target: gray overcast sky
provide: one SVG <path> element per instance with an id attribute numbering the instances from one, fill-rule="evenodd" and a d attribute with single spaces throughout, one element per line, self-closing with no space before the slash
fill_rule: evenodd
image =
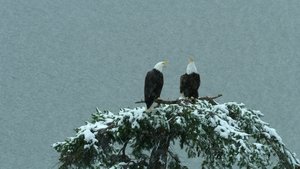
<path id="1" fill-rule="evenodd" d="M 50 168 L 57 168 L 58 157 L 56 152 L 51 148 L 51 144 L 74 135 L 73 128 L 83 125 L 96 108 L 116 111 L 120 108 L 138 106 L 133 103 L 142 98 L 145 73 L 159 61 L 167 58 L 170 63 L 164 73 L 165 81 L 162 94 L 163 99 L 179 97 L 179 76 L 184 73 L 188 57 L 192 55 L 201 74 L 202 82 L 199 95 L 215 95 L 220 93 L 224 95 L 218 102 L 236 101 L 245 103 L 249 108 L 261 110 L 265 115 L 264 120 L 270 123 L 277 131 L 289 148 L 296 153 L 300 153 L 299 132 L 300 64 L 300 1 L 295 0 L 285 1 L 274 0 L 232 1 L 215 0 L 207 1 L 202 0 L 142 1 L 108 1 L 92 0 L 86 1 L 54 0 L 50 1 L 40 0 L 1 0 L 0 5 L 0 112 L 0 151 L 0 168 L 10 168 L 14 169 L 25 168 L 31 169 Z M 196 168 L 196 163 L 194 159 L 192 165 Z"/>

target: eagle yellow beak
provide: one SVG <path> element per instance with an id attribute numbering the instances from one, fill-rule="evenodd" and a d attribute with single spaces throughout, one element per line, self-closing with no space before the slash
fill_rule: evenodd
<path id="1" fill-rule="evenodd" d="M 193 57 L 189 57 L 189 61 L 188 62 L 190 63 L 195 61 L 191 58 Z"/>
<path id="2" fill-rule="evenodd" d="M 194 61 L 194 60 L 190 55 L 189 59 L 189 63 L 195 62 Z"/>
<path id="3" fill-rule="evenodd" d="M 166 60 L 162 62 L 165 64 L 166 66 L 169 62 Z"/>

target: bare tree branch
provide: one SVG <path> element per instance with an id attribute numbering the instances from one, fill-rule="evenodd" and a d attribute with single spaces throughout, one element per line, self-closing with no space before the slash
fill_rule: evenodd
<path id="1" fill-rule="evenodd" d="M 209 97 L 209 96 L 200 97 L 197 99 L 201 100 L 205 100 L 214 99 L 218 98 L 222 96 L 222 94 L 218 94 L 217 96 L 213 96 Z"/>
<path id="2" fill-rule="evenodd" d="M 222 96 L 222 94 L 219 94 L 219 95 L 212 97 L 207 96 L 198 98 L 200 100 L 206 100 L 213 105 L 217 105 L 218 103 L 213 100 Z"/>
<path id="3" fill-rule="evenodd" d="M 193 103 L 196 100 L 193 98 L 188 99 L 190 98 L 186 99 L 182 99 L 172 100 L 168 100 L 156 99 L 155 102 L 159 104 L 181 104 L 183 102 Z M 197 99 L 202 100 L 206 100 L 210 102 L 210 103 L 214 105 L 218 104 L 213 100 L 222 96 L 222 94 L 220 94 L 216 96 L 208 96 L 200 97 Z M 135 102 L 136 104 L 141 103 L 146 103 L 144 102 L 146 101 L 143 100 Z"/>
<path id="4" fill-rule="evenodd" d="M 129 140 L 125 142 L 123 146 L 120 150 L 118 154 L 120 154 L 122 151 L 122 156 L 126 156 L 125 152 L 126 150 L 127 145 L 129 141 Z"/>
<path id="5" fill-rule="evenodd" d="M 169 155 L 178 163 L 180 163 L 180 161 L 177 156 L 175 156 L 173 152 L 169 151 L 168 150 Z"/>

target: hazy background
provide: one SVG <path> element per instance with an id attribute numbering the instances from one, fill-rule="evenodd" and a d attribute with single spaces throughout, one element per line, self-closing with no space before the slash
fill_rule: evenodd
<path id="1" fill-rule="evenodd" d="M 137 106 L 134 102 L 142 99 L 145 73 L 159 61 L 167 58 L 171 64 L 164 70 L 165 82 L 161 98 L 172 99 L 179 96 L 179 76 L 185 72 L 188 56 L 194 56 L 202 80 L 200 95 L 214 95 L 222 93 L 223 97 L 217 100 L 221 102 L 235 101 L 244 103 L 250 108 L 261 110 L 265 115 L 264 119 L 274 127 L 288 147 L 293 151 L 300 154 L 299 136 L 300 60 L 300 1 L 296 0 L 283 1 L 279 0 L 270 1 L 264 0 L 242 1 L 204 0 L 184 1 L 179 0 L 165 1 L 113 1 L 91 0 L 82 1 L 60 0 L 0 0 L 0 161 L 0 169 L 39 169 L 57 168 L 58 154 L 51 148 L 52 142 L 63 141 L 66 137 L 75 135 L 73 128 L 83 125 L 97 107 L 117 112 L 119 108 Z M 189 165 L 198 168 L 195 159 Z"/>

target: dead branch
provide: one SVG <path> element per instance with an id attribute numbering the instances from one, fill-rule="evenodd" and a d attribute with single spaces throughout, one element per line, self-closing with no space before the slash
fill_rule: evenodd
<path id="1" fill-rule="evenodd" d="M 122 151 L 122 156 L 126 156 L 125 152 L 126 150 L 127 145 L 129 141 L 129 140 L 125 142 L 123 146 L 120 150 L 118 154 L 119 155 Z"/>
<path id="2" fill-rule="evenodd" d="M 222 94 L 219 94 L 219 95 L 212 97 L 207 96 L 198 98 L 200 100 L 206 100 L 213 105 L 217 105 L 218 103 L 213 100 L 222 96 Z"/>
<path id="3" fill-rule="evenodd" d="M 181 104 L 183 102 L 193 103 L 196 100 L 192 98 L 190 99 L 182 99 L 172 100 L 168 100 L 156 99 L 155 102 L 159 104 Z M 200 97 L 197 99 L 202 100 L 206 100 L 212 104 L 214 105 L 218 104 L 213 100 L 222 96 L 222 94 L 220 94 L 216 96 L 208 96 Z M 135 102 L 136 104 L 141 103 L 146 103 L 144 102 L 146 101 L 143 100 Z"/>
<path id="4" fill-rule="evenodd" d="M 159 104 L 179 104 L 181 101 L 186 100 L 188 99 L 183 99 L 171 100 L 167 100 L 157 99 L 153 102 L 155 102 Z M 146 101 L 143 100 L 135 102 L 136 104 L 141 103 L 146 103 L 144 102 Z"/>
<path id="5" fill-rule="evenodd" d="M 145 101 L 143 100 L 139 101 L 134 102 L 137 104 L 141 103 L 145 103 Z"/>
<path id="6" fill-rule="evenodd" d="M 176 155 L 172 152 L 168 150 L 169 155 L 178 163 L 180 163 L 180 161 L 177 156 L 174 156 Z"/>
<path id="7" fill-rule="evenodd" d="M 218 94 L 217 96 L 210 97 L 208 96 L 200 97 L 197 99 L 202 100 L 212 100 L 218 98 L 222 96 L 222 94 Z"/>

